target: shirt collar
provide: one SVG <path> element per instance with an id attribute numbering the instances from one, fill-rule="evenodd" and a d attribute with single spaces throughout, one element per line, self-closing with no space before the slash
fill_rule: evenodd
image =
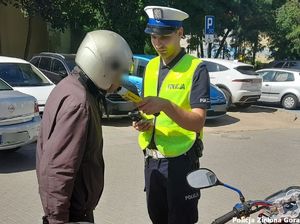
<path id="1" fill-rule="evenodd" d="M 163 63 L 161 58 L 160 60 L 161 68 L 164 69 L 166 68 L 170 69 L 174 67 L 181 59 L 186 53 L 184 48 L 181 48 L 181 50 L 177 56 L 170 62 L 166 65 L 163 64 L 165 63 Z"/>

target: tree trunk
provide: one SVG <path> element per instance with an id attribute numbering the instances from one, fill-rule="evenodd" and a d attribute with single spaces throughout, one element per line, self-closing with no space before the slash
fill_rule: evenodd
<path id="1" fill-rule="evenodd" d="M 224 44 L 223 49 L 222 59 L 225 59 L 225 46 Z"/>
<path id="2" fill-rule="evenodd" d="M 252 65 L 255 65 L 256 54 L 258 49 L 258 38 L 259 40 L 258 36 L 257 34 L 257 36 L 254 43 L 253 48 L 252 63 Z"/>
<path id="3" fill-rule="evenodd" d="M 25 47 L 24 54 L 24 59 L 26 60 L 30 59 L 28 58 L 29 56 L 29 52 L 31 40 L 32 32 L 32 18 L 30 15 L 28 18 L 28 26 L 27 35 Z"/>
<path id="4" fill-rule="evenodd" d="M 221 41 L 220 45 L 215 56 L 215 58 L 218 58 L 223 48 L 225 42 L 231 30 L 229 29 L 227 29 L 227 30 Z"/>
<path id="5" fill-rule="evenodd" d="M 2 48 L 1 35 L 1 30 L 0 32 L 0 55 L 2 55 Z"/>
<path id="6" fill-rule="evenodd" d="M 202 35 L 200 35 L 200 54 L 201 58 L 204 58 L 204 54 L 203 41 Z"/>
<path id="7" fill-rule="evenodd" d="M 235 46 L 234 49 L 234 60 L 236 60 L 238 55 L 238 46 Z"/>
<path id="8" fill-rule="evenodd" d="M 199 59 L 200 55 L 200 40 L 198 35 L 196 35 L 197 45 L 197 56 Z"/>
<path id="9" fill-rule="evenodd" d="M 207 55 L 208 53 L 208 58 L 212 58 L 211 57 L 212 43 L 209 43 L 208 46 L 208 52 Z"/>
<path id="10" fill-rule="evenodd" d="M 76 52 L 78 48 L 80 45 L 80 44 L 84 38 L 85 34 L 82 28 L 75 25 L 75 23 L 74 23 L 70 25 L 71 33 L 71 45 L 70 50 L 72 53 Z"/>

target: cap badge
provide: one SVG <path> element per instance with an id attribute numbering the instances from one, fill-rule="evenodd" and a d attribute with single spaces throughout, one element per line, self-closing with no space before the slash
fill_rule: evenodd
<path id="1" fill-rule="evenodd" d="M 153 11 L 153 15 L 155 20 L 161 20 L 163 17 L 163 13 L 162 9 L 158 8 L 154 8 Z"/>

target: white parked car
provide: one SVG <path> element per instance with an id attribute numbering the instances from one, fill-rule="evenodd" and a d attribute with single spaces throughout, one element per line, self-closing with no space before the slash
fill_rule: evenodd
<path id="1" fill-rule="evenodd" d="M 233 104 L 239 107 L 247 107 L 256 102 L 260 98 L 261 94 L 262 80 L 254 70 L 252 65 L 250 65 L 243 63 L 221 59 L 202 58 L 203 61 L 206 65 L 209 72 L 211 82 L 220 88 L 224 93 L 227 99 L 228 107 Z"/>
<path id="2" fill-rule="evenodd" d="M 272 103 L 277 103 L 281 104 L 284 108 L 289 109 L 295 109 L 299 106 L 300 98 L 300 70 L 296 70 L 283 68 L 269 68 L 267 69 L 258 70 L 257 73 L 263 78 L 262 93 L 261 97 L 259 101 L 263 102 Z"/>
<path id="3" fill-rule="evenodd" d="M 36 99 L 32 96 L 13 90 L 12 87 L 0 79 L 0 150 L 11 150 L 36 141 L 41 120 L 37 104 Z"/>
<path id="4" fill-rule="evenodd" d="M 55 86 L 44 74 L 33 65 L 26 61 L 21 59 L 8 57 L 0 57 L 0 78 L 7 82 L 13 89 L 35 97 L 37 100 L 40 112 L 43 112 L 46 101 L 49 95 Z"/>

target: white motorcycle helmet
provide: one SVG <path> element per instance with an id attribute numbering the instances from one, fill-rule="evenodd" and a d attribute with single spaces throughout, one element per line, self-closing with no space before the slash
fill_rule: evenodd
<path id="1" fill-rule="evenodd" d="M 106 90 L 110 88 L 112 84 L 118 84 L 120 80 L 122 74 L 128 72 L 133 62 L 132 57 L 133 57 L 132 52 L 129 46 L 125 40 L 118 34 L 114 32 L 106 30 L 98 30 L 87 33 L 78 50 L 76 55 L 75 62 L 80 68 L 91 80 L 99 89 Z"/>

